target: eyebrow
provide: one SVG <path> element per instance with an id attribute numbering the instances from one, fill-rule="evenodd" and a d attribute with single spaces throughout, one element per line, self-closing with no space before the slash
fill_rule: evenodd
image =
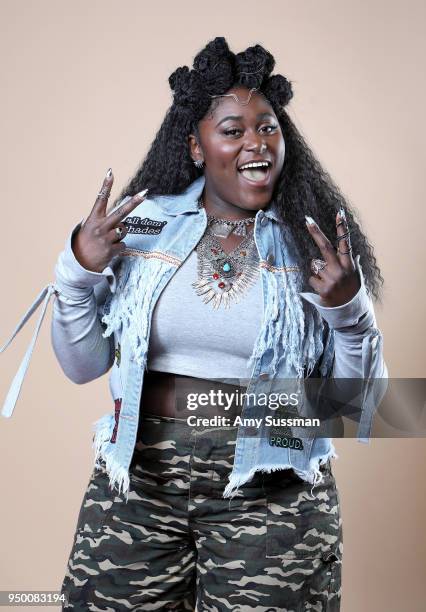
<path id="1" fill-rule="evenodd" d="M 230 115 L 225 117 L 218 122 L 215 127 L 218 127 L 219 125 L 227 120 L 242 120 L 243 118 L 242 116 Z M 269 117 L 274 118 L 274 116 L 269 112 L 262 112 L 264 113 L 260 113 L 257 115 L 257 119 L 261 119 Z"/>

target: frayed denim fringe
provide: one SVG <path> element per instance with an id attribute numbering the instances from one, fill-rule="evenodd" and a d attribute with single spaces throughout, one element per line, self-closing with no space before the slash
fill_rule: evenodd
<path id="1" fill-rule="evenodd" d="M 170 263 L 158 258 L 153 258 L 146 261 L 142 255 L 123 257 L 119 270 L 116 291 L 109 301 L 109 308 L 102 318 L 102 322 L 107 326 L 102 337 L 108 337 L 122 325 L 123 329 L 122 342 L 130 343 L 130 351 L 138 365 L 145 369 L 147 364 L 149 325 L 149 315 L 152 299 L 166 269 L 170 269 Z M 101 467 L 98 461 L 99 457 L 105 461 L 105 467 L 110 480 L 110 486 L 118 485 L 118 493 L 123 492 L 128 500 L 130 482 L 128 471 L 122 467 L 114 456 L 116 450 L 115 445 L 111 447 L 110 443 L 115 423 L 115 418 L 113 414 L 107 414 L 95 423 L 95 437 L 93 446 L 95 450 L 95 467 Z"/>
<path id="2" fill-rule="evenodd" d="M 256 359 L 262 356 L 267 349 L 271 349 L 273 354 L 270 366 L 272 376 L 275 376 L 279 365 L 284 359 L 290 377 L 302 378 L 305 374 L 309 376 L 323 351 L 323 321 L 317 310 L 305 304 L 299 294 L 301 287 L 300 273 L 296 271 L 278 271 L 276 272 L 265 272 L 266 290 L 271 297 L 251 356 L 248 362 L 248 366 L 253 365 Z M 284 313 L 280 312 L 284 308 Z"/>
<path id="3" fill-rule="evenodd" d="M 108 452 L 108 448 L 115 424 L 115 417 L 111 414 L 106 414 L 94 423 L 95 436 L 92 446 L 95 451 L 94 464 L 95 468 L 101 469 L 102 467 L 98 460 L 105 460 L 105 468 L 109 478 L 111 488 L 114 488 L 116 483 L 118 486 L 118 495 L 122 492 L 126 495 L 126 503 L 128 500 L 130 481 L 128 471 L 120 465 L 114 457 L 112 451 Z"/>
<path id="4" fill-rule="evenodd" d="M 103 315 L 102 322 L 107 326 L 102 337 L 108 337 L 123 324 L 123 335 L 130 344 L 131 353 L 138 364 L 145 367 L 148 349 L 148 341 L 149 315 L 151 302 L 156 289 L 166 269 L 170 269 L 170 264 L 158 258 L 153 258 L 146 261 L 143 256 L 131 256 L 123 258 L 121 266 L 115 294 L 110 303 L 109 312 Z"/>
<path id="5" fill-rule="evenodd" d="M 339 458 L 333 445 L 330 450 L 326 455 L 311 460 L 309 471 L 307 472 L 300 471 L 290 464 L 268 465 L 258 466 L 249 470 L 247 473 L 240 474 L 238 478 L 230 474 L 229 481 L 224 490 L 223 498 L 234 498 L 238 493 L 239 487 L 252 479 L 256 472 L 260 471 L 268 474 L 278 470 L 291 469 L 303 480 L 312 484 L 311 495 L 312 497 L 314 487 L 324 481 L 324 474 L 320 471 L 319 466 L 325 464 L 330 458 Z"/>
<path id="6" fill-rule="evenodd" d="M 305 375 L 309 376 L 313 370 L 324 349 L 323 340 L 323 333 L 324 325 L 321 317 L 317 311 L 304 303 L 299 293 L 301 289 L 301 274 L 297 271 L 265 272 L 266 289 L 271 297 L 264 318 L 260 331 L 256 340 L 254 349 L 248 363 L 253 365 L 257 359 L 263 355 L 267 349 L 271 349 L 273 353 L 270 365 L 271 371 L 271 376 L 275 376 L 282 360 L 286 363 L 287 377 L 301 380 Z M 293 469 L 305 480 L 315 485 L 322 481 L 323 476 L 317 465 L 312 465 L 306 474 L 299 472 L 290 464 L 281 464 L 277 465 L 259 465 L 236 476 L 231 473 L 229 481 L 224 490 L 223 497 L 231 497 L 236 494 L 239 486 L 250 480 L 257 471 L 268 472 L 283 469 Z M 280 311 L 284 308 L 284 314 Z M 258 457 L 259 462 L 263 459 Z"/>

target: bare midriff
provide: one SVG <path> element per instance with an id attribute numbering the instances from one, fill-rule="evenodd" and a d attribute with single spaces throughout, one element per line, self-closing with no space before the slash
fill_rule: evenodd
<path id="1" fill-rule="evenodd" d="M 145 374 L 140 405 L 140 414 L 170 417 L 174 418 L 185 419 L 192 414 L 199 416 L 213 416 L 217 414 L 225 414 L 223 405 L 218 404 L 218 391 L 229 394 L 237 391 L 242 392 L 243 388 L 225 381 L 210 380 L 172 373 L 148 370 Z M 188 395 L 196 396 L 213 394 L 214 402 L 208 402 L 191 409 L 188 404 Z M 227 408 L 239 412 L 238 404 L 234 404 Z M 228 417 L 233 412 L 227 412 Z"/>
<path id="2" fill-rule="evenodd" d="M 142 414 L 146 413 L 159 416 L 166 416 L 176 418 L 176 377 L 180 375 L 172 373 L 155 371 L 149 371 L 145 373 L 141 400 L 140 409 Z"/>

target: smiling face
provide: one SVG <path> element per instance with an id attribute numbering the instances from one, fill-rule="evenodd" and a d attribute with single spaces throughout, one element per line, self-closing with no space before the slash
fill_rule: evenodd
<path id="1" fill-rule="evenodd" d="M 283 135 L 277 118 L 270 104 L 262 94 L 253 92 L 248 105 L 243 105 L 231 97 L 219 97 L 213 108 L 198 124 L 200 143 L 194 135 L 190 135 L 189 140 L 191 156 L 195 160 L 202 159 L 205 163 L 204 172 L 206 181 L 205 198 L 210 204 L 211 209 L 239 217 L 249 216 L 247 212 L 256 211 L 267 206 L 271 200 L 274 187 L 284 164 L 285 146 Z M 235 93 L 241 101 L 247 101 L 250 91 L 245 87 L 234 87 L 225 93 Z M 262 167 L 244 169 L 240 168 L 249 162 L 262 162 Z"/>

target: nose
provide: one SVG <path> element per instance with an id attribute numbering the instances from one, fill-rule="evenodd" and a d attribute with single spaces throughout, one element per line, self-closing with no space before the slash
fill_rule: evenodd
<path id="1" fill-rule="evenodd" d="M 265 152 L 268 146 L 264 142 L 262 136 L 256 133 L 252 136 L 248 135 L 244 147 L 246 151 L 257 152 L 261 154 Z"/>

